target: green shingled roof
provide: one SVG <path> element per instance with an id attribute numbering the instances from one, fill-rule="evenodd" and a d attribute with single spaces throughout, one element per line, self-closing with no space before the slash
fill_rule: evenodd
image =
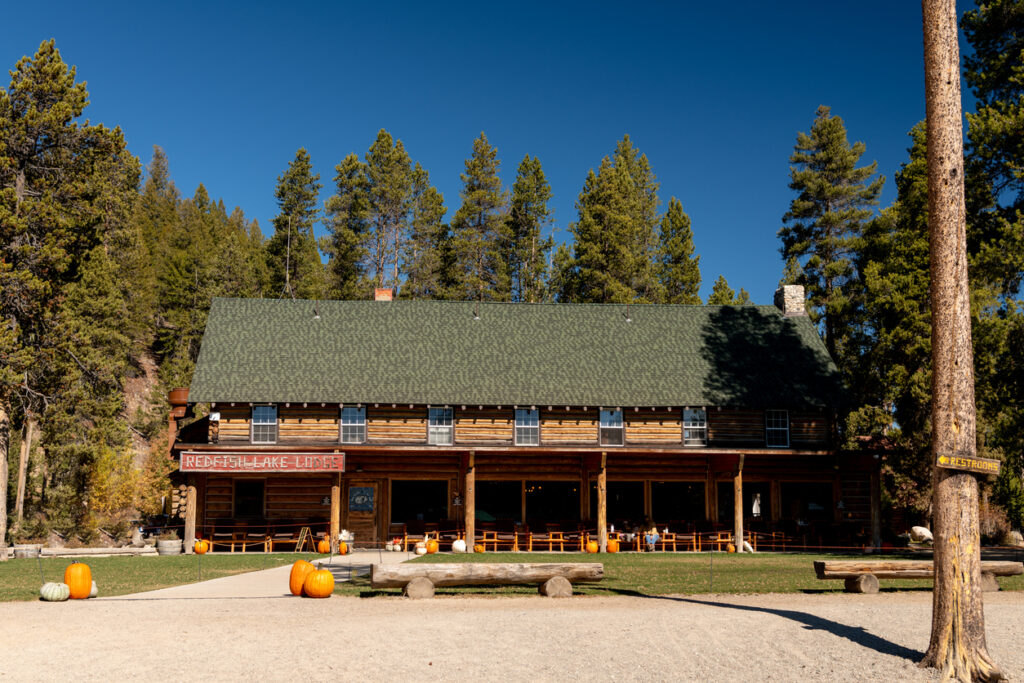
<path id="1" fill-rule="evenodd" d="M 836 369 L 808 317 L 785 317 L 773 306 L 706 306 L 634 305 L 620 305 L 523 304 L 425 301 L 324 301 L 217 298 L 213 301 L 190 390 L 190 402 L 290 402 L 600 406 L 673 406 L 692 405 L 796 408 L 837 406 L 840 389 Z"/>

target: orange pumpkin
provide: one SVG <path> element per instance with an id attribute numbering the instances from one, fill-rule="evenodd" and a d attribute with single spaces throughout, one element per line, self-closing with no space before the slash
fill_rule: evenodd
<path id="1" fill-rule="evenodd" d="M 726 548 L 727 552 L 730 553 L 734 553 L 736 552 L 736 548 L 734 544 L 730 543 L 729 543 Z"/>
<path id="2" fill-rule="evenodd" d="M 339 542 L 338 553 L 340 555 L 344 555 L 348 553 L 348 547 L 346 542 L 341 541 Z"/>
<path id="3" fill-rule="evenodd" d="M 318 568 L 307 575 L 304 581 L 302 591 L 305 596 L 313 598 L 326 598 L 330 596 L 334 589 L 335 581 L 333 576 L 330 571 L 320 568 Z"/>
<path id="4" fill-rule="evenodd" d="M 206 553 L 209 549 L 209 543 L 204 539 L 198 539 L 194 544 L 193 548 L 195 553 L 201 555 Z"/>
<path id="5" fill-rule="evenodd" d="M 429 539 L 426 543 L 426 549 L 428 554 L 433 554 L 438 552 L 439 546 L 438 541 L 434 539 Z"/>
<path id="6" fill-rule="evenodd" d="M 64 575 L 64 582 L 69 588 L 71 599 L 87 599 L 91 593 L 92 585 L 92 579 L 90 567 L 84 563 L 74 562 L 66 568 Z"/>
<path id="7" fill-rule="evenodd" d="M 485 546 L 481 544 L 475 544 L 473 548 L 474 552 L 477 553 L 484 553 L 485 551 Z"/>
<path id="8" fill-rule="evenodd" d="M 293 565 L 290 573 L 289 584 L 290 591 L 293 595 L 298 596 L 302 595 L 304 582 L 308 574 L 315 570 L 314 565 L 307 561 L 303 560 L 298 560 Z"/>
<path id="9" fill-rule="evenodd" d="M 615 553 L 619 552 L 619 541 L 616 539 L 609 539 L 607 542 L 607 553 Z"/>
<path id="10" fill-rule="evenodd" d="M 586 547 L 586 553 L 599 553 L 599 545 L 597 541 L 592 540 L 587 542 Z"/>
<path id="11" fill-rule="evenodd" d="M 317 549 L 319 553 L 324 554 L 330 554 L 330 542 L 325 539 L 321 539 L 317 544 Z"/>

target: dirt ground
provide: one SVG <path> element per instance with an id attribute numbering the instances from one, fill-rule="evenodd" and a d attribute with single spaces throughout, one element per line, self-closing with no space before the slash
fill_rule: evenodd
<path id="1" fill-rule="evenodd" d="M 858 681 L 935 680 L 935 673 L 915 667 L 926 647 L 930 628 L 930 592 L 913 593 L 659 597 L 578 597 L 560 600 L 537 597 L 439 597 L 425 602 L 394 598 L 310 600 L 285 596 L 224 599 L 211 597 L 90 600 L 64 603 L 7 603 L 0 605 L 0 680 L 115 679 L 184 680 L 200 678 L 270 680 L 463 680 L 467 679 L 586 680 Z M 986 594 L 986 622 L 990 654 L 1014 680 L 1020 680 L 1024 670 L 1024 593 Z"/>

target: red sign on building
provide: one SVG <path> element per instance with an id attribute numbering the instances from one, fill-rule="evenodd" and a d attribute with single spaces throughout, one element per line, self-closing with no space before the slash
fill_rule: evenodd
<path id="1" fill-rule="evenodd" d="M 212 453 L 182 452 L 179 470 L 186 472 L 344 472 L 344 454 L 306 453 Z"/>

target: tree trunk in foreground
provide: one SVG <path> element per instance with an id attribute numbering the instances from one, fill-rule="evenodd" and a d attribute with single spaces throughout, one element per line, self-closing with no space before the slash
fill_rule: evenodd
<path id="1" fill-rule="evenodd" d="M 9 474 L 8 469 L 8 458 L 10 427 L 9 412 L 5 402 L 0 401 L 0 561 L 6 561 L 7 557 L 7 499 Z"/>
<path id="2" fill-rule="evenodd" d="M 970 310 L 966 249 L 960 70 L 955 0 L 922 0 L 925 60 L 932 336 L 932 416 L 933 464 L 940 455 L 971 457 L 976 455 L 976 436 Z M 1002 679 L 1002 674 L 987 653 L 981 587 L 978 484 L 973 474 L 933 466 L 934 585 L 931 641 L 921 666 L 940 669 L 943 679 L 992 681 Z"/>

